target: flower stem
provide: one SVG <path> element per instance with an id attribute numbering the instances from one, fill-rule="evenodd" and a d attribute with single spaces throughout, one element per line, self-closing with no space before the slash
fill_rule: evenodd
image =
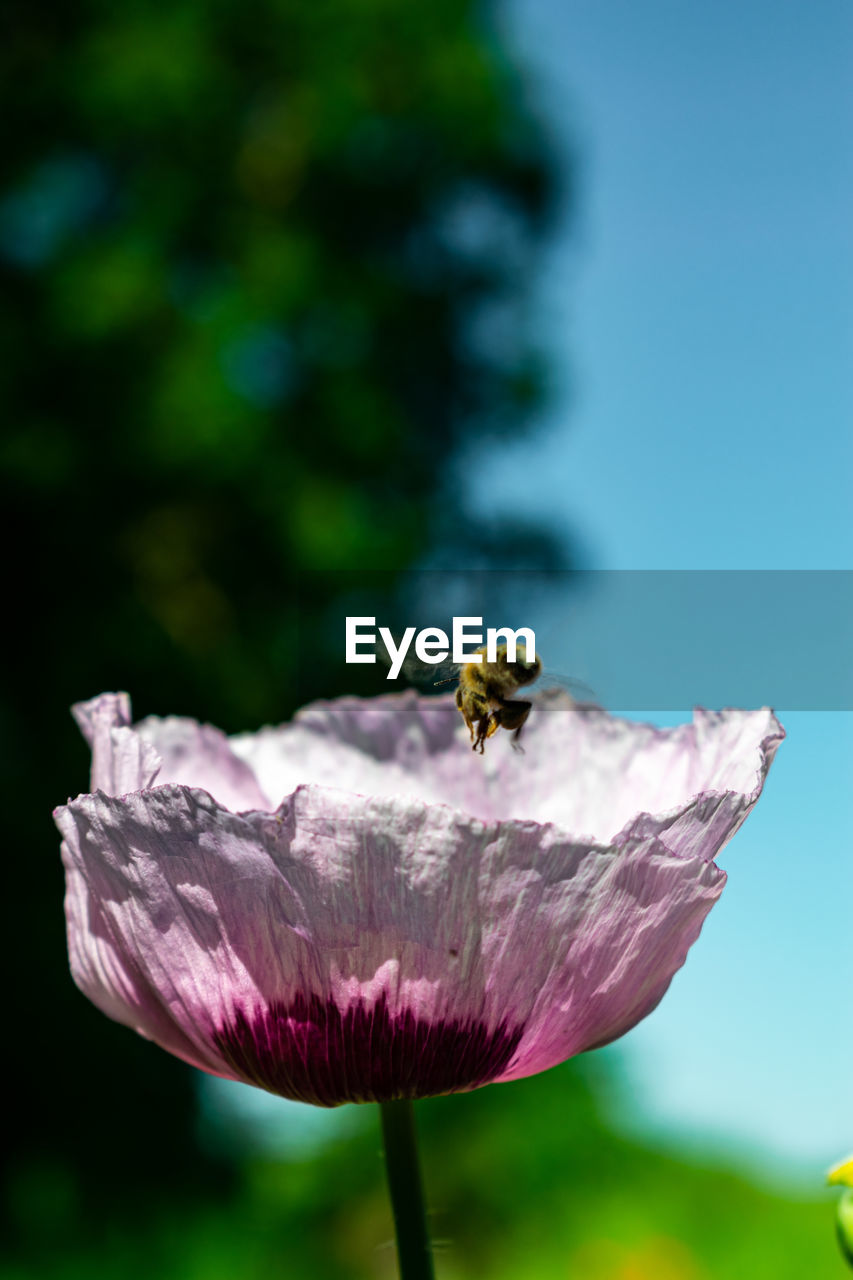
<path id="1" fill-rule="evenodd" d="M 386 1161 L 386 1169 L 396 1235 L 400 1280 L 433 1280 L 432 1252 L 427 1231 L 422 1185 L 420 1177 L 412 1101 L 406 1099 L 380 1103 L 381 1120 Z"/>

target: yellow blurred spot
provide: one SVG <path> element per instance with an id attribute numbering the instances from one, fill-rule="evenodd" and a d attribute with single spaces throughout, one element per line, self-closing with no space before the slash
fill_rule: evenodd
<path id="1" fill-rule="evenodd" d="M 685 1244 L 668 1236 L 657 1235 L 632 1244 L 601 1238 L 586 1241 L 573 1259 L 569 1274 L 581 1276 L 586 1280 L 709 1280 L 707 1273 Z"/>
<path id="2" fill-rule="evenodd" d="M 853 1187 L 853 1154 L 841 1162 L 830 1169 L 827 1175 L 827 1183 L 830 1185 L 839 1185 Z"/>

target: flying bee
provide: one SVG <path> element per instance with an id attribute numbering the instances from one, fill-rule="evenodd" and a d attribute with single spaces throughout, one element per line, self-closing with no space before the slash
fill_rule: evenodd
<path id="1" fill-rule="evenodd" d="M 515 661 L 509 662 L 506 645 L 497 646 L 494 662 L 489 662 L 486 645 L 474 651 L 482 656 L 480 661 L 427 663 L 409 654 L 402 662 L 401 675 L 411 683 L 422 687 L 456 683 L 456 704 L 470 733 L 473 750 L 483 754 L 486 740 L 502 728 L 511 732 L 513 749 L 523 751 L 520 741 L 521 732 L 535 704 L 544 703 L 556 695 L 561 707 L 566 706 L 565 691 L 593 694 L 588 685 L 547 671 L 545 678 L 546 687 L 534 692 L 530 700 L 513 697 L 518 690 L 539 680 L 543 673 L 542 661 L 536 656 L 528 662 L 524 642 L 518 642 Z M 378 656 L 383 665 L 391 666 L 392 659 L 380 642 Z"/>
<path id="2" fill-rule="evenodd" d="M 487 650 L 484 645 L 474 652 L 481 654 L 481 660 L 457 664 L 448 660 L 436 665 L 424 663 L 412 656 L 407 657 L 402 666 L 402 674 L 413 684 L 437 686 L 456 682 L 456 704 L 469 730 L 473 749 L 483 755 L 485 743 L 501 727 L 511 732 L 513 749 L 523 751 L 520 741 L 521 732 L 535 704 L 562 690 L 592 692 L 584 683 L 549 673 L 544 677 L 549 688 L 533 693 L 530 700 L 514 698 L 518 690 L 539 680 L 543 673 L 542 661 L 537 657 L 528 662 L 524 643 L 519 643 L 516 648 L 516 661 L 509 662 L 506 645 L 497 646 L 494 662 L 487 661 Z"/>
<path id="3" fill-rule="evenodd" d="M 513 698 L 519 688 L 535 682 L 541 674 L 542 665 L 538 656 L 528 663 L 523 645 L 518 645 L 515 661 L 509 662 L 506 645 L 497 648 L 494 662 L 488 662 L 485 645 L 476 651 L 481 657 L 480 661 L 471 661 L 460 666 L 457 674 L 456 704 L 470 732 L 473 750 L 483 753 L 486 740 L 500 728 L 512 731 L 512 743 L 515 749 L 521 750 L 519 739 L 533 705 L 532 701 Z"/>

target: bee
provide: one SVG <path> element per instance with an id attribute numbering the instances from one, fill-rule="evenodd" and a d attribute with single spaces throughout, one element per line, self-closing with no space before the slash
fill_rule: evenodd
<path id="1" fill-rule="evenodd" d="M 475 651 L 482 656 L 480 661 L 471 661 L 460 666 L 457 674 L 456 704 L 469 730 L 473 750 L 483 753 L 486 742 L 500 727 L 512 732 L 512 744 L 515 749 L 522 750 L 519 739 L 533 705 L 531 701 L 513 697 L 519 689 L 536 681 L 542 672 L 541 660 L 537 657 L 528 663 L 523 645 L 518 645 L 515 662 L 509 662 L 506 645 L 497 647 L 495 661 L 488 663 L 485 646 Z"/>
<path id="2" fill-rule="evenodd" d="M 528 662 L 524 642 L 516 645 L 516 661 L 509 662 L 506 645 L 498 645 L 494 662 L 488 662 L 486 645 L 474 651 L 481 655 L 481 660 L 457 664 L 447 660 L 436 665 L 424 663 L 410 655 L 402 663 L 402 675 L 413 684 L 435 686 L 456 683 L 455 702 L 470 733 L 473 750 L 483 754 L 486 741 L 501 727 L 512 733 L 512 748 L 523 753 L 519 738 L 536 701 L 546 701 L 551 693 L 581 690 L 588 694 L 592 692 L 586 684 L 549 672 L 546 679 L 549 688 L 533 694 L 530 700 L 514 698 L 518 690 L 537 681 L 544 671 L 539 656 Z M 380 660 L 390 666 L 390 657 L 380 653 Z"/>

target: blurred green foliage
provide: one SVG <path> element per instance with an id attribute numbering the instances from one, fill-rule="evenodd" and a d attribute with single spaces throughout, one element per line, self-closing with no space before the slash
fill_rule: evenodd
<path id="1" fill-rule="evenodd" d="M 762 1191 L 730 1173 L 652 1151 L 612 1133 L 600 1115 L 601 1067 L 595 1055 L 527 1080 L 418 1104 L 417 1110 L 438 1280 L 559 1280 L 840 1280 L 845 1271 L 833 1237 L 831 1204 Z M 393 1232 L 383 1174 L 377 1109 L 367 1106 L 355 1131 L 297 1159 L 244 1158 L 230 1194 L 201 1199 L 191 1187 L 141 1222 L 137 1200 L 81 1230 L 74 1222 L 71 1189 L 44 1167 L 17 1187 L 18 1212 L 29 1216 L 21 1263 L 0 1273 L 6 1279 L 120 1276 L 135 1280 L 156 1274 L 167 1280 L 260 1280 L 272 1275 L 338 1280 L 360 1277 L 390 1280 L 396 1275 Z"/>
<path id="2" fill-rule="evenodd" d="M 33 532 L 15 584 L 54 626 L 64 617 L 63 665 L 74 666 L 74 694 L 129 681 L 163 708 L 193 710 L 233 729 L 289 710 L 279 690 L 293 622 L 288 586 L 295 569 L 406 568 L 430 554 L 553 560 L 557 551 L 543 531 L 466 525 L 453 465 L 461 447 L 526 430 L 542 389 L 542 364 L 523 333 L 524 282 L 553 201 L 555 182 L 544 133 L 524 106 L 521 83 L 470 1 L 401 6 L 398 0 L 184 0 L 176 5 L 86 3 L 63 12 L 43 2 L 12 5 L 0 65 L 6 112 L 17 124 L 2 158 L 5 194 L 0 199 L 4 432 L 2 456 L 10 524 Z M 62 583 L 72 595 L 54 615 L 34 589 Z M 41 627 L 45 668 L 55 660 L 56 635 Z"/>

